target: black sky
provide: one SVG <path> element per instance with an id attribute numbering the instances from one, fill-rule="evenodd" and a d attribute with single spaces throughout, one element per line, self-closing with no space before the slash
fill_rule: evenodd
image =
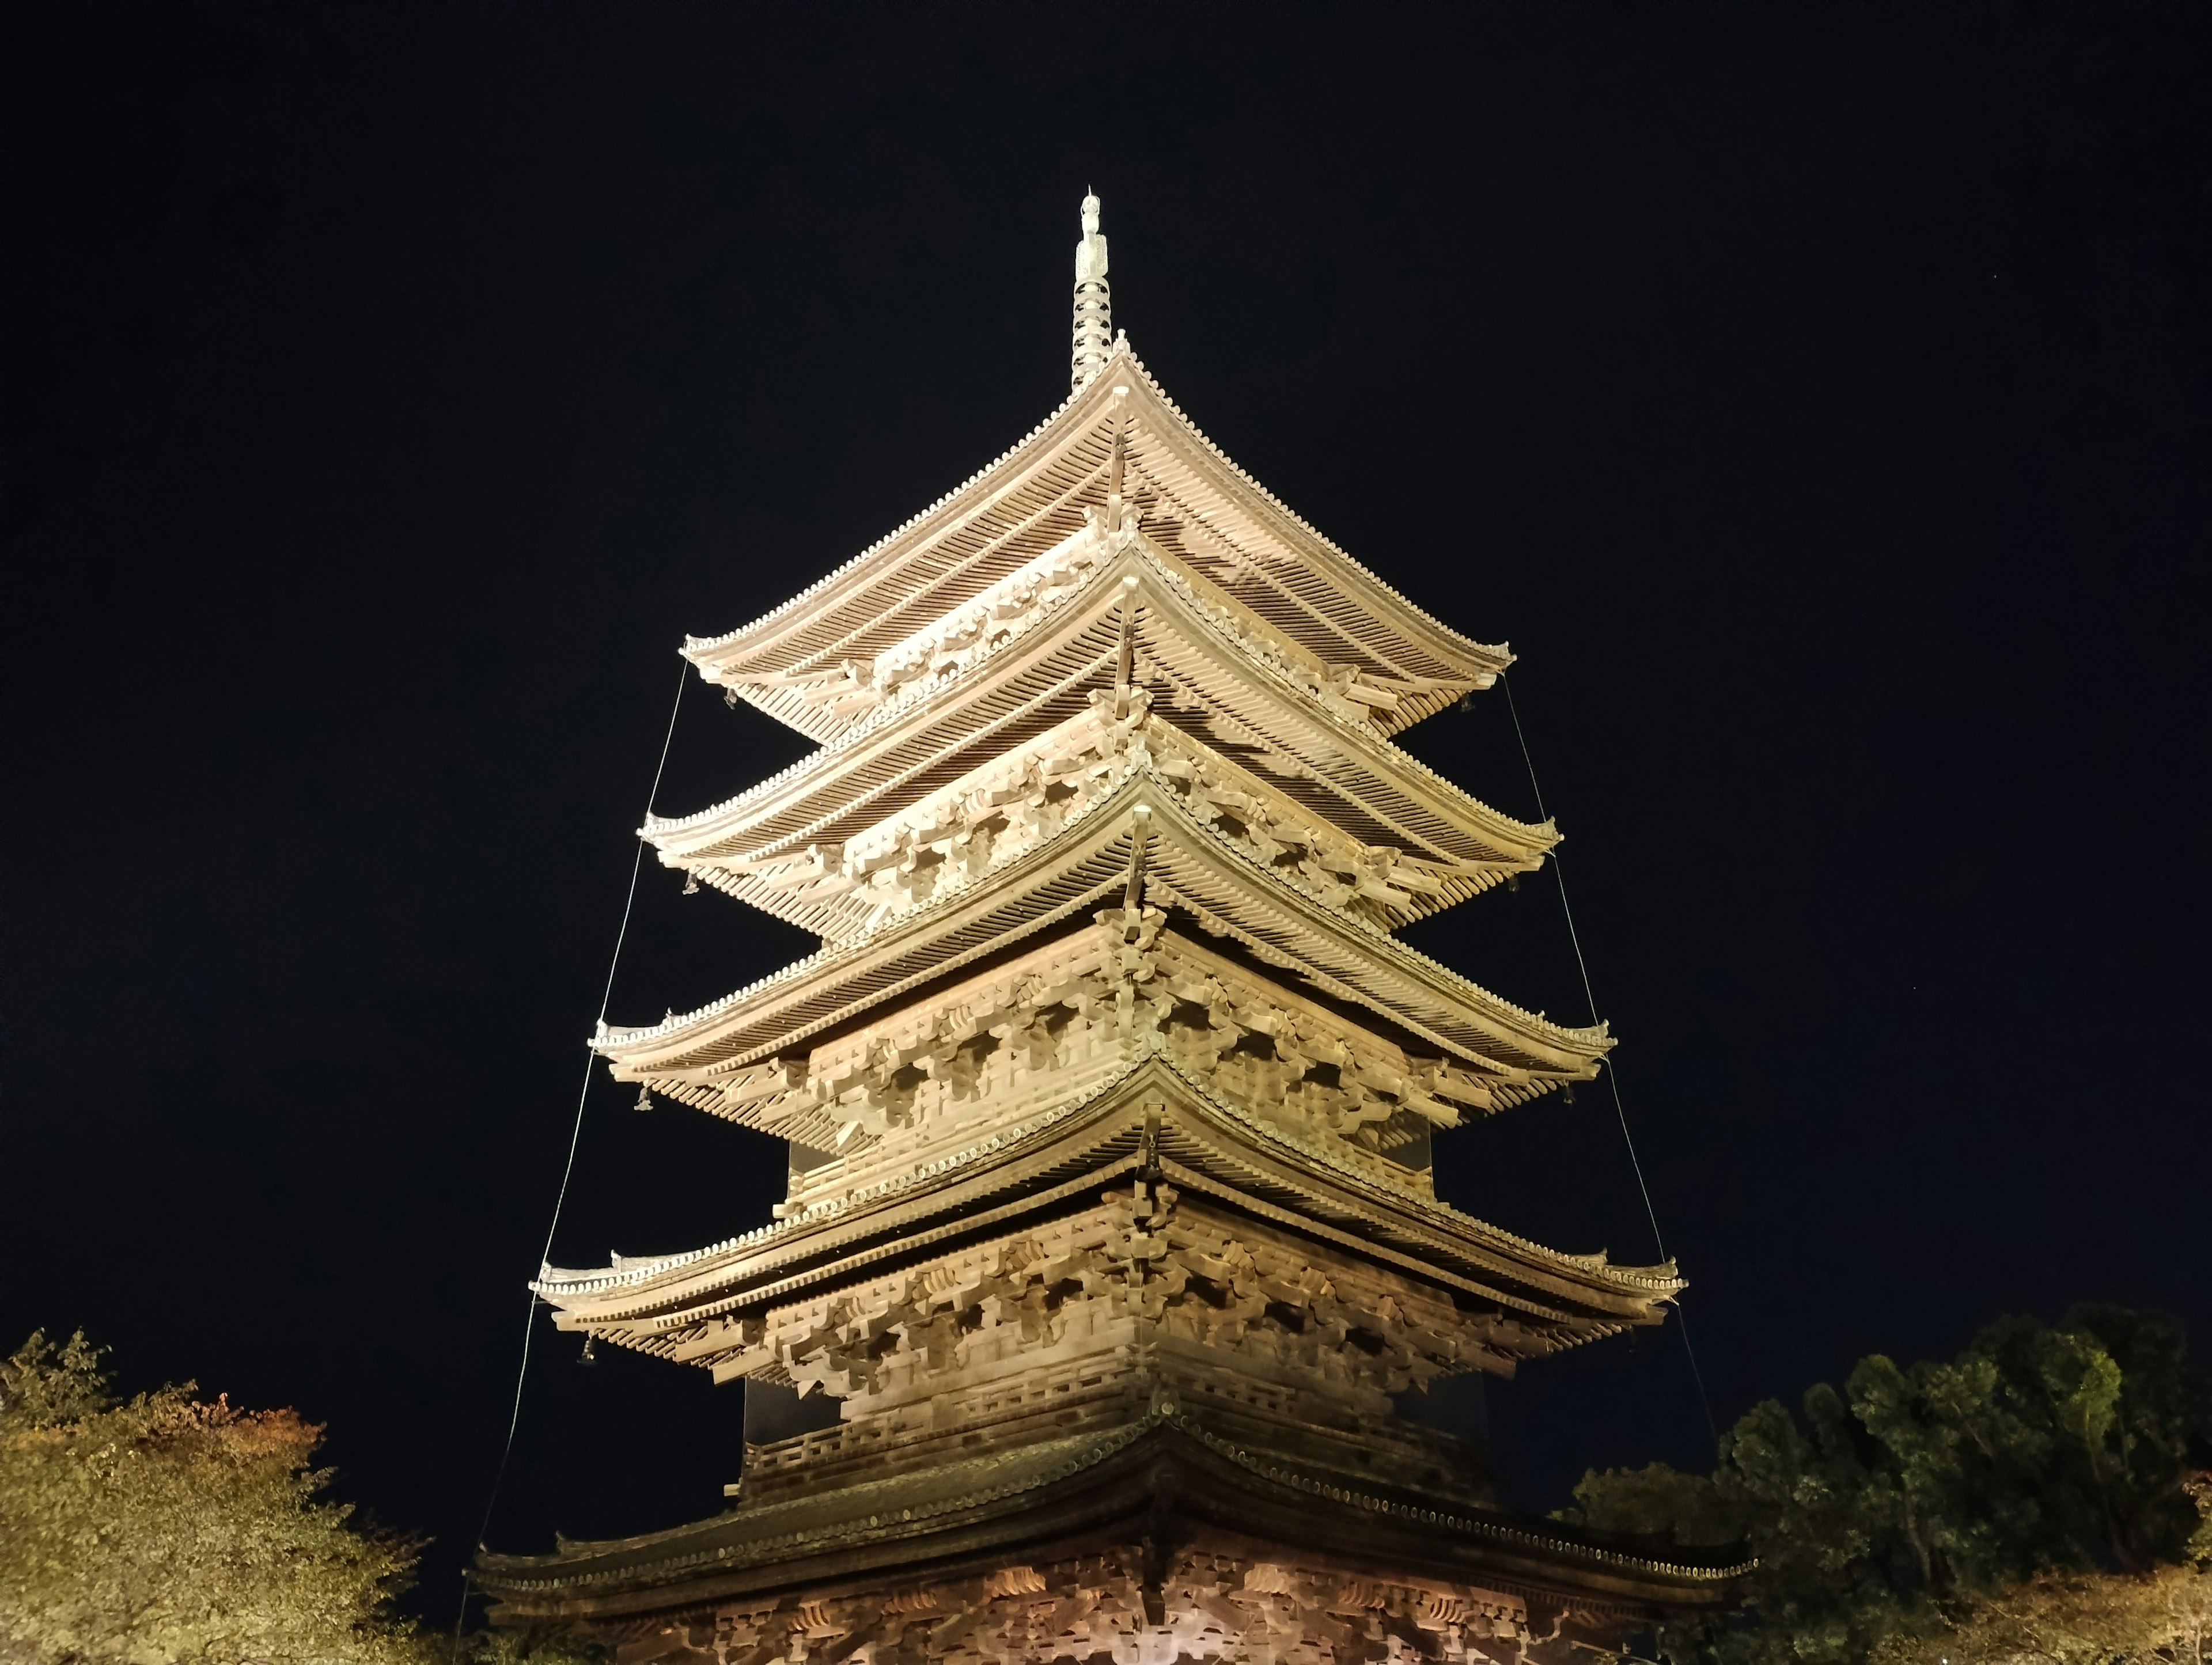
<path id="1" fill-rule="evenodd" d="M 0 1340 L 80 1325 L 116 1347 L 129 1385 L 175 1376 L 325 1419 L 348 1496 L 435 1535 L 434 1606 L 474 1533 L 505 1428 L 519 1339 L 684 632 L 719 633 L 759 614 L 997 456 L 1065 392 L 1069 261 L 1085 186 L 1103 196 L 1120 323 L 1172 395 L 1250 471 L 1390 581 L 1456 625 L 1523 655 L 1513 678 L 1649 1176 L 1721 1419 L 1878 1349 L 1926 1356 L 2000 1313 L 2116 1298 L 2212 1320 L 2204 1083 L 2212 417 L 2212 13 L 2190 6 L 751 8 L 10 6 L 5 19 L 6 982 Z M 493 1540 L 520 1549 L 711 1513 L 738 1461 L 738 1401 L 695 1374 L 619 1355 L 587 1371 L 544 1329 Z M 671 1106 L 641 1117 L 604 1080 L 590 1097 L 556 1260 L 691 1247 L 763 1220 L 781 1163 L 764 1140 Z M 1492 1398 L 1499 1461 L 1526 1506 L 1553 1507 L 1584 1464 L 1700 1457 L 1705 1419 L 1671 1334 L 1539 1365 Z M 1446 1186 L 1460 1204 L 1562 1248 L 1654 1252 L 1607 1096 L 1585 1090 L 1445 1140 Z M 647 865 L 612 1002 L 617 1022 L 697 1004 L 794 957 L 796 933 Z M 1574 1019 L 1587 1009 L 1548 878 L 1426 926 L 1420 943 L 1511 999 Z M 699 808 L 799 756 L 799 738 L 693 686 L 658 807 Z M 1535 808 L 1500 696 L 1413 730 L 1412 750 L 1511 813 Z"/>

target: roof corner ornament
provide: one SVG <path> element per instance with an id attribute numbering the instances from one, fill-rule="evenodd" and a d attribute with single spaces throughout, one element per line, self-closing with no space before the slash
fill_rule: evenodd
<path id="1" fill-rule="evenodd" d="M 1071 392 L 1080 390 L 1097 374 L 1109 355 L 1113 337 L 1107 240 L 1100 232 L 1100 200 L 1094 193 L 1086 195 L 1080 208 L 1083 235 L 1075 250 Z"/>

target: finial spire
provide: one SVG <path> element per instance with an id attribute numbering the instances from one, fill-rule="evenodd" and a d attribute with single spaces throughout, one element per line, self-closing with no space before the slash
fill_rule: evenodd
<path id="1" fill-rule="evenodd" d="M 1095 193 L 1086 195 L 1081 207 L 1082 237 L 1076 248 L 1071 382 L 1072 390 L 1080 389 L 1097 374 L 1106 361 L 1112 340 L 1110 287 L 1108 279 L 1108 242 L 1100 231 L 1100 201 Z"/>

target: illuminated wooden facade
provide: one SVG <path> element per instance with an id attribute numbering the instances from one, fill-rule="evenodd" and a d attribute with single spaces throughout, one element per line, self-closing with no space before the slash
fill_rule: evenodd
<path id="1" fill-rule="evenodd" d="M 1511 657 L 1430 619 L 1291 513 L 1210 444 L 1111 330 L 1095 198 L 1079 246 L 1071 397 L 992 466 L 765 619 L 684 649 L 702 676 L 805 733 L 820 750 L 728 802 L 642 829 L 664 864 L 821 936 L 818 953 L 701 1010 L 594 1038 L 616 1079 L 789 1142 L 790 1194 L 770 1224 L 692 1253 L 540 1276 L 559 1327 L 839 1413 L 835 1424 L 750 1448 L 726 1514 L 661 1534 L 478 1563 L 503 1622 L 565 1625 L 615 1639 L 625 1661 L 909 1662 L 1495 1660 L 1603 1646 L 1656 1615 L 1723 1600 L 1730 1570 L 1503 1514 L 1477 1448 L 1400 1417 L 1406 1395 L 1661 1320 L 1676 1273 L 1550 1250 L 1468 1217 L 1434 1195 L 1431 1138 L 1596 1073 L 1610 1040 L 1513 1006 L 1395 939 L 1395 928 L 1539 866 L 1559 835 L 1486 808 L 1392 744 L 1406 726 L 1491 685 Z"/>

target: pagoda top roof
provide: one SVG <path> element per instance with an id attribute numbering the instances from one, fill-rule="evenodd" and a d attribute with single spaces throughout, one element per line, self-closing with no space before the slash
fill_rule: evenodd
<path id="1" fill-rule="evenodd" d="M 1306 652 L 1405 688 L 1377 726 L 1393 733 L 1492 681 L 1513 659 L 1506 646 L 1476 642 L 1428 615 L 1281 503 L 1222 453 L 1167 395 L 1121 338 L 1100 372 L 997 460 L 845 564 L 756 622 L 720 636 L 688 638 L 683 652 L 708 681 L 724 685 L 801 732 L 823 741 L 844 732 L 862 714 L 807 697 L 854 660 L 869 660 L 939 620 L 1079 530 L 1113 498 L 1142 518 L 1147 537 Z"/>

